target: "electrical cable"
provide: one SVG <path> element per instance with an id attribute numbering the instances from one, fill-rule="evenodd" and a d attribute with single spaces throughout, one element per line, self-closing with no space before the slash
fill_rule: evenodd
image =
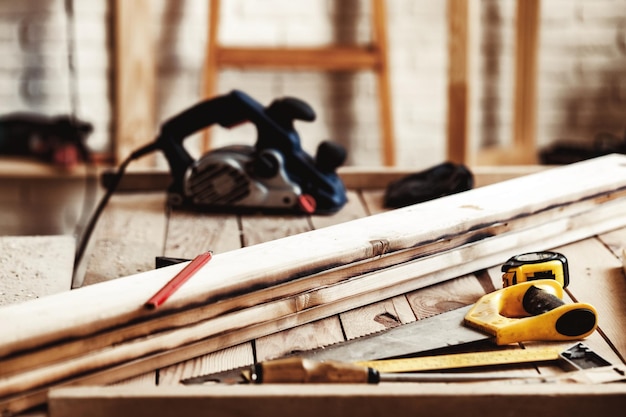
<path id="1" fill-rule="evenodd" d="M 64 9 L 66 17 L 66 40 L 67 56 L 68 78 L 68 89 L 71 121 L 76 124 L 78 118 L 79 104 L 78 83 L 76 65 L 75 21 L 74 4 L 73 0 L 64 0 Z M 74 236 L 78 239 L 83 233 L 84 225 L 88 222 L 90 209 L 93 205 L 96 199 L 97 187 L 97 167 L 86 148 L 86 143 L 82 148 L 82 155 L 85 165 L 85 189 L 81 212 L 74 227 Z M 74 264 L 74 273 L 78 267 Z"/>
<path id="2" fill-rule="evenodd" d="M 106 192 L 101 199 L 90 220 L 83 232 L 75 254 L 74 265 L 74 276 L 76 274 L 85 252 L 87 246 L 96 224 L 99 218 L 111 197 L 117 188 L 121 180 L 125 173 L 127 166 L 133 161 L 157 149 L 156 142 L 142 147 L 135 151 L 121 163 L 117 170 L 108 187 Z"/>

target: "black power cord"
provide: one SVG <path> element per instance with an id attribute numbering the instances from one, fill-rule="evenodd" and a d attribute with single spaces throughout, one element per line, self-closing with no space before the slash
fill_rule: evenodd
<path id="1" fill-rule="evenodd" d="M 74 262 L 74 277 L 75 277 L 89 241 L 97 222 L 124 175 L 127 167 L 131 162 L 157 149 L 156 143 L 151 143 L 135 151 L 120 164 L 115 174 L 111 179 L 109 186 L 100 201 L 84 231 L 76 250 Z"/>

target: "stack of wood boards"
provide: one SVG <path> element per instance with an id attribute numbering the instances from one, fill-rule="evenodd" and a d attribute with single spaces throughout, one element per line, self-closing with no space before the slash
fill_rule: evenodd
<path id="1" fill-rule="evenodd" d="M 160 309 L 151 312 L 143 308 L 143 303 L 185 265 L 176 265 L 11 306 L 0 309 L 0 402 L 2 410 L 16 411 L 45 402 L 48 389 L 64 385 L 112 382 L 384 299 L 500 263 L 509 256 L 527 251 L 548 249 L 626 225 L 626 157 L 614 155 L 559 168 L 401 209 L 225 253 L 219 254 Z"/>

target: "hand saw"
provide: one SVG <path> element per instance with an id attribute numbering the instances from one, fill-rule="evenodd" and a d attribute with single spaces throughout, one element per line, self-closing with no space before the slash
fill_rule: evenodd
<path id="1" fill-rule="evenodd" d="M 504 288 L 481 297 L 476 304 L 359 338 L 296 354 L 291 356 L 318 361 L 360 362 L 413 355 L 423 352 L 480 341 L 490 340 L 499 345 L 525 341 L 556 340 L 576 340 L 584 338 L 591 334 L 597 326 L 596 311 L 593 306 L 585 303 L 566 304 L 562 301 L 563 290 L 558 282 L 548 279 L 531 281 Z M 199 384 L 209 382 L 239 382 L 241 373 L 250 367 L 236 369 L 192 378 L 180 381 L 185 384 Z"/>

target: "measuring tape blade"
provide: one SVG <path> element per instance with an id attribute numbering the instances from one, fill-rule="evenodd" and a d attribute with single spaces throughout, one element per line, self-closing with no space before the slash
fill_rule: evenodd
<path id="1" fill-rule="evenodd" d="M 422 371 L 452 369 L 498 365 L 516 364 L 534 362 L 555 361 L 559 359 L 561 350 L 553 348 L 537 348 L 535 349 L 512 349 L 496 351 L 464 353 L 411 358 L 365 361 L 355 362 L 358 365 L 370 367 L 384 373 L 416 372 Z"/>

